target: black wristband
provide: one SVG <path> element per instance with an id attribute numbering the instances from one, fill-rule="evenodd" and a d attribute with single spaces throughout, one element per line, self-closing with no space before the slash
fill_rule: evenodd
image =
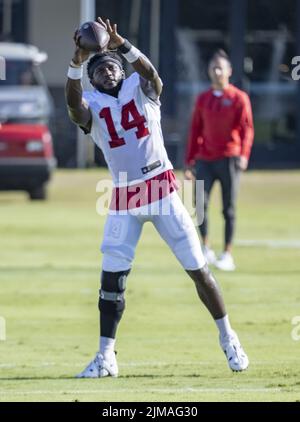
<path id="1" fill-rule="evenodd" d="M 122 54 L 125 54 L 129 52 L 132 46 L 132 45 L 126 38 L 125 41 L 122 45 L 118 47 L 118 51 Z"/>

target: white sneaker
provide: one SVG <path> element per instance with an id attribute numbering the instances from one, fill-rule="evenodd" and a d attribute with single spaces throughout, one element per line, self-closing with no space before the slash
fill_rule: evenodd
<path id="1" fill-rule="evenodd" d="M 213 250 L 206 246 L 203 246 L 202 248 L 203 254 L 206 260 L 207 264 L 214 264 L 216 261 L 217 260 L 215 252 Z"/>
<path id="2" fill-rule="evenodd" d="M 215 262 L 214 264 L 216 268 L 220 269 L 218 270 L 229 271 L 234 271 L 236 267 L 235 266 L 234 261 L 232 256 L 229 252 L 225 252 L 220 255 L 220 256 Z"/>
<path id="3" fill-rule="evenodd" d="M 118 375 L 118 367 L 116 357 L 114 352 L 109 359 L 105 359 L 100 353 L 97 353 L 95 359 L 89 363 L 89 364 L 80 374 L 76 375 L 76 378 L 99 378 L 108 376 L 117 377 Z"/>
<path id="4" fill-rule="evenodd" d="M 225 354 L 227 358 L 230 369 L 235 372 L 243 371 L 247 368 L 249 364 L 249 360 L 240 343 L 237 335 L 233 330 L 230 336 L 223 338 L 220 337 L 220 345 Z"/>

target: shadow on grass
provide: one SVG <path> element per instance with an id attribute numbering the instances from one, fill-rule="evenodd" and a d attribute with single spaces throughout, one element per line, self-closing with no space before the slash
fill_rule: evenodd
<path id="1" fill-rule="evenodd" d="M 16 267 L 10 266 L 0 266 L 0 271 L 7 272 L 15 273 L 16 272 L 38 272 L 48 270 L 48 271 L 61 272 L 94 272 L 99 270 L 99 266 L 91 267 L 92 266 L 86 267 L 63 267 L 57 266 L 54 264 L 48 263 L 37 266 L 14 266 Z"/>
<path id="2" fill-rule="evenodd" d="M 36 376 L 31 376 L 25 377 L 27 376 L 24 376 L 20 377 L 0 377 L 0 381 L 31 381 L 36 380 L 34 381 L 43 380 L 73 380 L 77 378 L 70 376 L 59 376 L 55 377 L 47 376 L 40 376 L 34 377 Z"/>
<path id="3" fill-rule="evenodd" d="M 180 374 L 176 375 L 172 374 L 157 375 L 151 374 L 134 374 L 130 375 L 121 375 L 117 378 L 121 380 L 128 379 L 166 379 L 177 378 L 177 377 L 189 379 L 192 378 L 204 378 L 204 376 L 197 374 L 188 374 L 184 375 Z M 23 376 L 21 377 L 0 377 L 0 381 L 28 381 L 51 380 L 76 380 L 76 381 L 84 379 L 81 379 L 76 378 L 73 376 L 32 376 Z M 105 379 L 111 379 L 111 377 L 105 377 Z M 99 378 L 94 378 L 97 379 Z"/>
<path id="4" fill-rule="evenodd" d="M 286 269 L 282 271 L 278 271 L 277 269 L 271 270 L 254 270 L 246 270 L 248 271 L 238 270 L 234 275 L 235 277 L 246 276 L 255 276 L 259 275 L 274 276 L 286 276 L 287 274 L 292 275 L 300 275 L 300 263 L 299 265 L 299 269 Z M 213 272 L 219 275 L 223 275 L 224 273 L 223 271 L 217 270 L 213 268 Z"/>

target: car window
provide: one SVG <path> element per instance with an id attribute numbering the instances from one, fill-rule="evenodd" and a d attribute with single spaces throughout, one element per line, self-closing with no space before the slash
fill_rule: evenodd
<path id="1" fill-rule="evenodd" d="M 17 60 L 12 60 L 6 59 L 6 79 L 0 81 L 0 86 L 29 86 L 40 85 L 41 83 L 39 76 L 39 71 L 36 66 L 32 64 L 33 63 L 29 61 Z"/>

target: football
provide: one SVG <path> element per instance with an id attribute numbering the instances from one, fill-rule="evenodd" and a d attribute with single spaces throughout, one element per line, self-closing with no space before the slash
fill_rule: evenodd
<path id="1" fill-rule="evenodd" d="M 80 48 L 82 48 L 88 51 L 95 52 L 101 52 L 106 50 L 110 39 L 109 35 L 105 28 L 99 23 L 94 21 L 89 21 L 91 22 L 86 22 L 82 24 L 77 33 L 77 42 Z"/>

